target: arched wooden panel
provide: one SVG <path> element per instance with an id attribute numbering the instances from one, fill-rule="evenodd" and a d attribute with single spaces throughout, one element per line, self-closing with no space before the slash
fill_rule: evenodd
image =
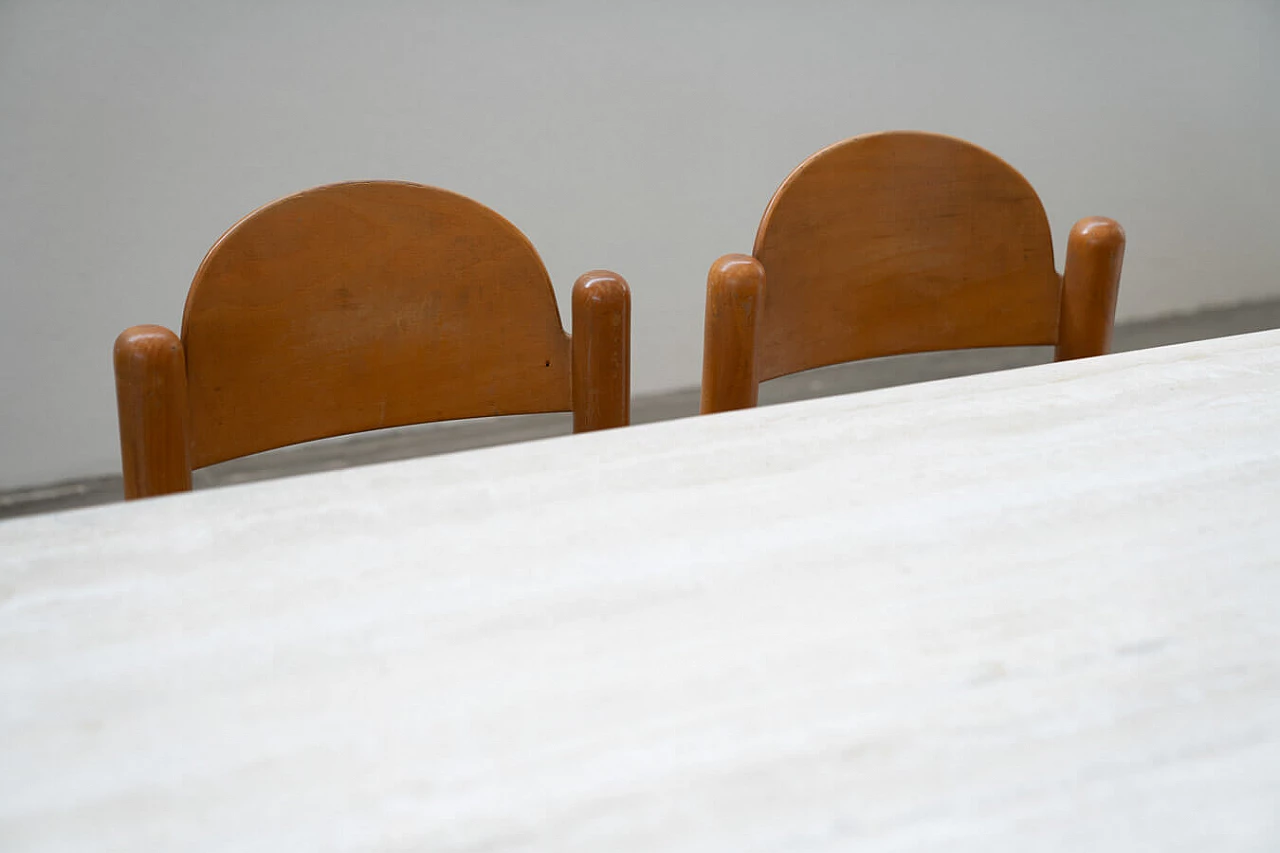
<path id="1" fill-rule="evenodd" d="M 570 410 L 570 341 L 563 329 L 548 273 L 526 236 L 497 213 L 465 197 L 432 187 L 396 182 L 358 182 L 319 187 L 270 203 L 233 226 L 204 258 L 190 289 L 181 326 L 188 378 L 192 468 L 308 440 L 379 428 L 468 417 Z"/>
<path id="2" fill-rule="evenodd" d="M 999 157 L 960 139 L 920 132 L 887 132 L 852 138 L 819 151 L 793 171 L 772 198 L 759 228 L 753 253 L 765 270 L 764 305 L 758 352 L 759 380 L 844 361 L 921 351 L 994 346 L 1052 344 L 1056 341 L 1061 281 L 1055 270 L 1049 224 L 1039 198 L 1025 179 Z"/>

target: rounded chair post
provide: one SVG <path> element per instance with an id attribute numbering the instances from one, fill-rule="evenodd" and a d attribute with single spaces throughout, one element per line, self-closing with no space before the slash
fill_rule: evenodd
<path id="1" fill-rule="evenodd" d="M 721 256 L 712 266 L 708 275 L 705 315 L 703 368 L 700 411 L 704 414 L 754 407 L 758 399 L 758 381 L 756 350 L 762 316 L 765 280 L 764 268 L 754 257 L 739 254 Z"/>
<path id="2" fill-rule="evenodd" d="M 128 328 L 118 337 L 113 348 L 123 475 L 126 500 L 191 490 L 185 362 L 182 342 L 174 332 L 162 326 L 144 325 Z"/>
<path id="3" fill-rule="evenodd" d="M 572 400 L 574 432 L 583 432 L 629 425 L 630 414 L 630 289 L 621 275 L 605 270 L 597 270 L 583 274 L 574 284 L 572 295 Z"/>
<path id="4" fill-rule="evenodd" d="M 1110 349 L 1126 235 L 1117 221 L 1102 217 L 1088 217 L 1077 222 L 1070 233 L 1064 269 L 1055 360 L 1060 361 L 1106 354 Z"/>

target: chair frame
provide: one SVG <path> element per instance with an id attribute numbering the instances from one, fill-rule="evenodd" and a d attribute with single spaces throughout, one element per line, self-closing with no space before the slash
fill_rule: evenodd
<path id="1" fill-rule="evenodd" d="M 850 138 L 819 151 L 793 170 L 773 196 L 760 223 L 752 255 L 728 254 L 714 261 L 707 279 L 701 409 L 704 414 L 757 406 L 759 382 L 826 365 L 886 355 L 988 346 L 1054 345 L 1056 361 L 1106 354 L 1110 348 L 1125 240 L 1124 231 L 1116 221 L 1102 217 L 1081 218 L 1071 230 L 1062 275 L 1053 270 L 1052 242 L 1042 204 L 1023 176 L 992 153 L 954 137 L 911 131 L 895 131 Z M 881 240 L 875 259 L 863 259 L 858 245 L 824 246 L 791 265 L 812 267 L 790 278 L 812 283 L 827 269 L 853 270 L 846 277 L 887 291 L 912 277 L 908 264 L 919 255 L 920 236 L 938 223 L 951 228 L 959 217 L 1003 216 L 1011 203 L 1021 204 L 1018 224 L 1035 262 L 1025 273 L 1017 269 L 998 284 L 1003 295 L 1024 287 L 1038 291 L 1007 327 L 981 313 L 982 281 L 969 294 L 956 286 L 952 304 L 976 318 L 960 329 L 911 331 L 904 339 L 860 345 L 846 341 L 816 343 L 802 328 L 772 329 L 774 365 L 761 365 L 772 250 L 776 252 L 778 231 L 788 228 L 816 242 L 834 209 L 862 233 L 874 232 Z M 926 213 L 908 222 L 917 229 L 884 249 L 895 237 L 883 223 L 883 211 L 856 208 L 859 198 L 847 196 L 856 180 L 888 194 L 902 184 L 902 209 L 923 208 Z M 808 301 L 809 314 L 850 308 L 849 292 L 840 281 Z M 929 174 L 885 175 L 884 163 L 898 169 L 897 150 L 912 146 L 923 152 L 915 167 Z M 963 241 L 954 241 L 933 254 L 965 256 Z M 933 316 L 928 319 L 940 329 L 948 318 Z M 968 278 L 943 284 L 968 286 Z M 884 313 L 889 297 L 874 309 Z M 940 154 L 941 166 L 929 159 Z M 959 195 L 962 203 L 946 206 Z M 946 338 L 943 346 L 929 338 Z"/>
<path id="2" fill-rule="evenodd" d="M 285 197 L 256 210 L 227 231 L 205 257 L 188 293 L 181 335 L 159 325 L 133 326 L 115 340 L 114 361 L 125 496 L 132 499 L 191 490 L 193 470 L 240 456 L 312 440 L 392 426 L 508 414 L 571 411 L 575 433 L 624 426 L 630 418 L 630 290 L 622 276 L 601 269 L 581 275 L 572 289 L 572 335 L 565 334 L 547 272 L 527 238 L 506 219 L 468 198 L 427 186 L 389 180 L 326 185 Z M 328 249 L 326 241 L 354 223 L 377 248 Z M 437 282 L 454 312 L 430 313 Z M 438 249 L 467 268 L 444 269 L 431 250 Z M 291 380 L 300 376 L 321 390 L 310 397 Z M 409 310 L 395 311 L 406 295 L 420 300 Z M 236 396 L 225 387 L 262 384 Z M 484 369 L 484 376 L 463 375 L 471 364 Z M 379 321 L 372 330 L 359 327 L 372 317 Z M 294 419 L 277 430 L 280 416 Z"/>

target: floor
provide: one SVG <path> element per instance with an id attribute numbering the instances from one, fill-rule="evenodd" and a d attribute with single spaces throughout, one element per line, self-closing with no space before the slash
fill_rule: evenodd
<path id="1" fill-rule="evenodd" d="M 199 488 L 448 452 L 560 435 L 570 433 L 570 418 L 562 413 L 464 421 L 403 428 L 321 441 L 232 461 L 195 472 L 195 486 Z M 1034 347 L 933 353 L 874 360 L 816 370 L 766 383 L 761 388 L 761 404 L 771 404 L 1042 363 L 1051 360 L 1051 349 Z M 1116 330 L 1114 350 L 1125 351 L 1280 327 L 1280 299 L 1157 320 L 1119 325 Z M 106 476 L 0 493 L 0 518 L 40 513 L 122 500 L 120 476 Z M 639 424 L 695 415 L 698 409 L 698 390 L 694 389 L 636 397 L 632 404 L 632 422 Z"/>

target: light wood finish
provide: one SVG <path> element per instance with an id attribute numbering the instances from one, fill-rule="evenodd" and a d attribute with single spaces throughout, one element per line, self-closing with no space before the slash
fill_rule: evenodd
<path id="1" fill-rule="evenodd" d="M 190 469 L 313 439 L 401 425 L 475 417 L 574 410 L 575 400 L 600 401 L 592 413 L 574 413 L 578 430 L 626 424 L 628 367 L 579 371 L 576 395 L 570 337 L 564 333 L 549 276 L 527 237 L 497 213 L 465 197 L 435 188 L 396 182 L 358 182 L 319 187 L 270 203 L 233 226 L 205 257 L 190 288 L 183 317 L 181 344 L 185 351 L 185 383 L 166 379 L 162 389 L 174 395 L 162 405 L 176 412 L 186 394 Z M 149 373 L 169 371 L 170 360 L 150 346 L 157 327 L 126 330 L 117 343 L 117 364 L 129 363 L 130 371 L 118 374 L 122 445 L 134 449 L 148 443 L 149 429 L 124 402 L 138 394 L 133 385 L 158 386 Z M 125 476 L 130 497 L 171 492 L 190 479 L 175 453 L 126 451 Z M 603 271 L 577 289 L 607 281 L 609 322 L 582 324 L 594 336 L 592 345 L 616 360 L 629 357 L 625 280 Z"/>
<path id="2" fill-rule="evenodd" d="M 324 187 L 296 194 L 259 209 L 230 230 L 208 254 L 194 278 L 184 310 L 182 336 L 187 352 L 194 466 L 199 467 L 267 449 L 330 436 L 400 425 L 480 416 L 568 410 L 570 403 L 569 339 L 563 331 L 550 280 L 533 246 L 510 222 L 468 198 L 432 188 L 396 183 L 359 183 Z"/>
<path id="3" fill-rule="evenodd" d="M 572 336 L 574 429 L 578 432 L 628 425 L 630 417 L 630 293 L 625 281 L 614 273 L 598 270 L 583 275 L 575 283 L 572 298 L 573 332 Z"/>
<path id="4" fill-rule="evenodd" d="M 977 146 L 946 136 L 916 132 L 886 132 L 849 139 L 816 153 L 792 172 L 773 197 L 761 221 L 752 253 L 763 269 L 750 274 L 752 282 L 763 276 L 763 299 L 748 301 L 724 280 L 725 270 L 747 264 L 740 255 L 729 255 L 713 266 L 708 283 L 707 330 L 704 347 L 704 413 L 754 405 L 757 391 L 744 385 L 830 364 L 912 352 L 979 347 L 1058 344 L 1063 358 L 1101 354 L 1110 335 L 1124 239 L 1119 224 L 1099 218 L 1082 221 L 1075 230 L 1081 256 L 1071 272 L 1071 296 L 1062 297 L 1062 279 L 1055 270 L 1050 227 L 1039 198 L 1024 178 L 1004 161 Z M 719 316 L 734 317 L 734 327 L 760 329 L 751 348 L 746 337 L 723 329 Z M 758 317 L 741 314 L 749 305 L 757 305 Z"/>
<path id="5" fill-rule="evenodd" d="M 7 853 L 77 850 L 654 851 L 1211 851 L 1280 850 L 1280 452 L 1280 331 L 323 474 L 0 523 L 0 844 Z"/>
<path id="6" fill-rule="evenodd" d="M 708 275 L 704 336 L 706 355 L 703 362 L 702 391 L 702 410 L 714 412 L 753 407 L 757 404 L 759 380 L 755 352 L 759 341 L 764 293 L 764 272 L 759 262 L 750 256 L 731 254 L 718 259 Z"/>
<path id="7" fill-rule="evenodd" d="M 126 499 L 191 490 L 191 477 L 188 435 L 185 362 L 182 343 L 176 334 L 161 326 L 145 325 L 130 328 L 119 336 L 114 347 L 114 358 L 124 486 Z"/>
<path id="8" fill-rule="evenodd" d="M 1054 358 L 1060 360 L 1101 355 L 1110 351 L 1125 239 L 1124 232 L 1116 222 L 1102 217 L 1091 217 L 1077 222 L 1069 235 L 1064 271 L 1059 333 Z"/>

